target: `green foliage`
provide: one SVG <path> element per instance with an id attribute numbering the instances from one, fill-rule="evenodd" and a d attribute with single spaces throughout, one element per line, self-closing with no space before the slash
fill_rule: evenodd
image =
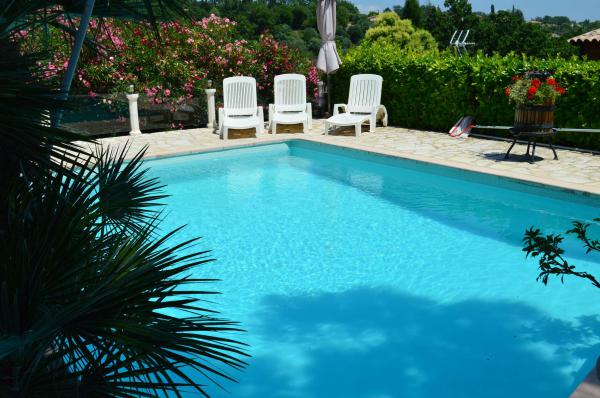
<path id="1" fill-rule="evenodd" d="M 94 17 L 90 22 L 89 34 L 103 51 L 95 51 L 91 48 L 84 49 L 72 89 L 74 93 L 94 96 L 98 93 L 123 94 L 131 84 L 139 92 L 145 92 L 155 105 L 163 105 L 172 111 L 191 102 L 194 97 L 204 97 L 204 89 L 209 79 L 219 88 L 224 77 L 239 75 L 256 76 L 259 99 L 263 104 L 272 101 L 272 83 L 275 75 L 290 72 L 307 74 L 310 68 L 310 59 L 287 45 L 279 43 L 270 35 L 262 35 L 256 40 L 241 40 L 236 22 L 212 15 L 200 20 L 162 22 L 157 28 L 160 40 L 148 26 L 111 18 L 98 19 Z M 50 52 L 50 57 L 37 69 L 41 79 L 58 83 L 64 75 L 72 47 L 71 40 L 65 40 L 62 30 L 73 26 L 75 22 L 61 14 L 52 21 L 53 25 L 47 32 L 47 38 L 43 40 L 42 27 L 30 31 L 24 30 L 15 39 L 24 53 L 34 53 L 45 48 Z M 320 39 L 316 30 L 307 28 L 306 37 L 320 47 Z M 314 89 L 316 82 L 308 81 L 309 90 Z M 284 25 L 281 31 L 290 31 L 289 26 Z M 302 38 L 293 39 L 302 42 Z"/>
<path id="2" fill-rule="evenodd" d="M 468 28 L 472 23 L 474 16 L 472 11 L 472 7 L 469 0 L 445 0 L 444 5 L 448 10 L 447 12 L 450 17 L 451 22 L 455 29 L 464 29 Z"/>
<path id="3" fill-rule="evenodd" d="M 555 37 L 549 29 L 543 24 L 528 22 L 520 11 L 499 11 L 480 20 L 473 37 L 478 47 L 488 53 L 497 52 L 501 54 L 507 54 L 513 51 L 518 54 L 525 54 L 538 57 L 553 57 L 560 55 L 567 57 L 577 54 L 577 48 L 569 44 L 566 37 Z"/>
<path id="4" fill-rule="evenodd" d="M 231 380 L 230 370 L 243 367 L 243 345 L 231 339 L 237 325 L 223 319 L 207 308 L 204 299 L 212 293 L 198 287 L 210 280 L 191 277 L 198 267 L 211 260 L 207 251 L 198 251 L 195 239 L 176 242 L 176 231 L 164 233 L 159 227 L 164 195 L 160 182 L 148 176 L 142 164 L 143 150 L 126 163 L 126 149 L 92 151 L 70 141 L 81 137 L 50 127 L 51 115 L 65 108 L 53 79 L 42 81 L 32 74 L 46 58 L 41 53 L 21 54 L 12 39 L 16 34 L 55 20 L 59 3 L 82 3 L 33 0 L 3 2 L 0 23 L 0 93 L 0 115 L 3 121 L 0 127 L 0 300 L 0 397 L 154 397 L 181 396 L 183 392 L 207 396 L 205 381 Z M 96 2 L 101 11 L 128 12 L 142 16 L 129 0 L 100 1 Z M 150 15 L 164 7 L 188 4 L 176 0 L 148 1 L 140 3 Z"/>
<path id="5" fill-rule="evenodd" d="M 423 11 L 421 8 L 418 0 L 406 0 L 404 6 L 400 15 L 404 19 L 410 20 L 415 27 L 420 28 L 423 26 Z"/>
<path id="6" fill-rule="evenodd" d="M 367 31 L 364 39 L 366 43 L 383 42 L 391 44 L 401 49 L 406 49 L 418 51 L 425 51 L 437 48 L 437 44 L 429 32 L 421 29 L 415 29 L 410 20 L 402 19 L 394 12 L 390 11 L 379 14 L 375 21 L 375 26 L 371 28 Z"/>
<path id="7" fill-rule="evenodd" d="M 546 16 L 544 17 L 536 18 L 535 21 L 542 24 L 549 29 L 552 33 L 561 37 L 562 38 L 569 38 L 600 28 L 600 21 L 592 21 L 588 20 L 580 21 L 571 21 L 568 17 L 560 16 Z"/>
<path id="8" fill-rule="evenodd" d="M 594 275 L 587 272 L 578 271 L 575 265 L 571 264 L 563 257 L 564 251 L 561 246 L 564 239 L 562 235 L 558 234 L 549 234 L 544 236 L 540 229 L 532 228 L 527 230 L 523 239 L 524 246 L 523 250 L 528 258 L 530 256 L 538 259 L 540 273 L 537 279 L 547 286 L 550 276 L 559 277 L 563 283 L 565 276 L 574 276 L 588 280 L 595 287 L 600 288 L 600 284 Z M 573 228 L 566 233 L 574 235 L 582 243 L 587 255 L 592 252 L 596 253 L 600 252 L 600 241 L 589 236 L 590 224 L 577 221 L 573 223 Z M 600 219 L 594 219 L 596 223 L 600 222 Z"/>
<path id="9" fill-rule="evenodd" d="M 540 18 L 534 21 L 527 21 L 520 10 L 516 9 L 508 10 L 496 10 L 493 6 L 489 14 L 473 12 L 471 4 L 468 0 L 445 0 L 443 9 L 430 3 L 420 7 L 422 15 L 421 22 L 415 25 L 430 32 L 439 44 L 441 49 L 447 48 L 453 33 L 457 30 L 467 29 L 472 30 L 469 39 L 476 44 L 474 48 L 488 54 L 498 53 L 505 55 L 513 52 L 530 56 L 543 57 L 554 57 L 558 55 L 567 58 L 577 54 L 577 48 L 568 43 L 566 39 L 593 29 L 598 25 L 589 21 L 579 23 L 572 21 L 565 17 L 548 17 Z M 417 12 L 412 10 L 414 0 L 410 0 L 410 11 L 406 11 L 409 2 L 403 7 L 394 7 L 397 13 L 412 20 L 413 16 L 404 16 L 405 11 L 412 15 Z"/>
<path id="10" fill-rule="evenodd" d="M 556 106 L 556 124 L 560 127 L 583 128 L 600 128 L 600 115 L 597 109 L 600 98 L 600 63 L 582 61 L 574 58 L 569 60 L 555 58 L 547 60 L 531 58 L 511 54 L 504 57 L 497 55 L 489 56 L 479 53 L 471 57 L 459 58 L 448 52 L 438 53 L 418 53 L 402 51 L 396 46 L 376 41 L 373 45 L 362 45 L 349 51 L 343 60 L 343 66 L 334 78 L 336 100 L 344 103 L 351 75 L 361 73 L 375 73 L 384 77 L 382 103 L 386 105 L 390 116 L 390 123 L 405 127 L 447 131 L 461 117 L 467 115 L 475 116 L 478 123 L 485 125 L 513 125 L 515 107 L 508 103 L 504 90 L 512 81 L 512 77 L 533 70 L 545 70 L 554 71 L 554 75 L 568 90 Z M 600 149 L 600 134 L 586 134 L 562 133 L 557 136 L 558 143 L 583 148 Z"/>
<path id="11" fill-rule="evenodd" d="M 255 40 L 268 31 L 280 41 L 305 54 L 316 55 L 320 47 L 320 37 L 318 45 L 312 36 L 307 39 L 304 33 L 306 29 L 316 28 L 316 0 L 284 0 L 275 2 L 262 0 L 256 1 L 240 1 L 216 0 L 208 2 L 196 2 L 190 10 L 196 18 L 206 17 L 212 13 L 222 17 L 227 17 L 238 22 L 241 35 L 245 40 Z M 357 44 L 363 38 L 366 31 L 371 25 L 367 15 L 360 13 L 357 7 L 348 0 L 338 0 L 337 5 L 337 17 L 336 38 L 339 48 L 346 49 Z"/>
<path id="12" fill-rule="evenodd" d="M 24 176 L 28 184 L 18 184 L 6 193 L 10 211 L 0 233 L 0 274 L 2 278 L 0 301 L 0 396 L 47 397 L 83 396 L 163 396 L 186 387 L 204 395 L 206 388 L 196 381 L 202 374 L 230 379 L 222 370 L 206 366 L 200 355 L 236 368 L 244 365 L 238 356 L 244 355 L 239 344 L 213 333 L 230 333 L 237 329 L 233 323 L 220 319 L 207 309 L 202 298 L 211 294 L 198 286 L 212 281 L 190 277 L 197 267 L 211 260 L 207 252 L 193 248 L 197 240 L 174 242 L 175 231 L 165 235 L 159 228 L 159 201 L 164 197 L 158 180 L 149 178 L 141 165 L 142 151 L 129 163 L 124 162 L 126 151 L 102 151 L 97 154 L 79 154 L 82 167 L 66 164 L 56 174 L 38 177 Z"/>
<path id="13" fill-rule="evenodd" d="M 517 105 L 524 105 L 528 106 L 535 105 L 545 105 L 554 104 L 557 98 L 565 94 L 566 91 L 552 76 L 547 79 L 543 79 L 536 77 L 530 77 L 526 76 L 522 77 L 513 76 L 514 82 L 511 86 L 506 88 L 506 93 L 510 101 Z"/>
<path id="14" fill-rule="evenodd" d="M 446 48 L 455 29 L 451 23 L 449 14 L 443 11 L 437 6 L 430 4 L 422 6 L 423 12 L 423 28 L 431 33 L 439 45 L 440 49 Z"/>

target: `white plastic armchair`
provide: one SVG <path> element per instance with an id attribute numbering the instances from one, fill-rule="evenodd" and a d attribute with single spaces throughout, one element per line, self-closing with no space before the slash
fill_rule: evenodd
<path id="1" fill-rule="evenodd" d="M 302 123 L 304 132 L 308 129 L 312 128 L 312 105 L 306 101 L 306 80 L 305 76 L 297 74 L 284 74 L 275 76 L 274 83 L 274 104 L 269 104 L 269 127 L 273 135 L 276 134 L 277 124 L 298 124 Z"/>
<path id="2" fill-rule="evenodd" d="M 388 122 L 388 117 L 386 108 L 381 103 L 381 96 L 383 79 L 380 75 L 365 74 L 351 76 L 348 104 L 335 104 L 333 109 L 334 115 L 325 121 L 325 134 L 328 134 L 330 126 L 355 126 L 355 131 L 356 137 L 360 137 L 361 133 L 361 127 L 364 122 L 369 121 L 370 128 L 369 131 L 374 132 L 378 116 L 381 112 L 382 125 L 387 126 Z M 340 109 L 343 109 L 344 113 L 339 113 Z"/>
<path id="3" fill-rule="evenodd" d="M 228 140 L 228 132 L 229 128 L 240 129 L 256 128 L 256 135 L 263 134 L 264 124 L 263 108 L 257 105 L 256 84 L 256 80 L 251 77 L 237 76 L 223 79 L 223 98 L 224 104 L 223 108 L 219 109 L 219 127 L 221 136 L 224 140 Z"/>

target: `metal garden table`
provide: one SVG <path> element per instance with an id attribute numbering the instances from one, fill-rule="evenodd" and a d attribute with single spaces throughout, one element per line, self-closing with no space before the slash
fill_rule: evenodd
<path id="1" fill-rule="evenodd" d="M 555 128 L 546 130 L 534 131 L 523 131 L 512 128 L 508 131 L 513 135 L 514 139 L 504 158 L 504 159 L 508 159 L 511 151 L 517 142 L 521 138 L 526 138 L 528 142 L 527 150 L 526 154 L 530 156 L 530 161 L 533 162 L 534 161 L 535 151 L 537 144 L 538 138 L 549 138 L 549 144 L 554 154 L 554 160 L 559 160 L 555 149 L 553 146 L 552 140 L 557 131 Z M 530 149 L 533 143 L 532 151 L 530 155 Z"/>

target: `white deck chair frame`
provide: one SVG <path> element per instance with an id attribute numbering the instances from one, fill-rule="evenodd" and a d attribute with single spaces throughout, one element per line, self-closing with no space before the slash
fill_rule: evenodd
<path id="1" fill-rule="evenodd" d="M 263 134 L 264 124 L 263 108 L 257 105 L 256 80 L 252 77 L 236 76 L 227 78 L 223 80 L 223 95 L 224 107 L 219 109 L 219 127 L 221 136 L 224 140 L 228 140 L 228 131 L 230 128 L 237 129 L 243 129 L 256 128 L 256 135 Z"/>
<path id="2" fill-rule="evenodd" d="M 272 134 L 276 134 L 277 124 L 296 124 L 303 123 L 303 133 L 312 128 L 312 105 L 306 101 L 306 80 L 305 76 L 298 74 L 284 74 L 275 76 L 274 81 L 274 104 L 269 104 L 269 127 Z"/>
<path id="3" fill-rule="evenodd" d="M 374 132 L 378 116 L 381 111 L 383 115 L 381 118 L 384 126 L 388 125 L 388 115 L 385 106 L 381 105 L 381 96 L 383 79 L 382 76 L 371 74 L 352 75 L 350 83 L 349 95 L 347 104 L 335 104 L 333 109 L 334 115 L 325 122 L 325 134 L 329 133 L 330 126 L 355 126 L 355 131 L 356 137 L 360 137 L 363 122 L 369 121 L 370 128 L 369 131 Z M 340 108 L 344 109 L 345 113 L 339 113 Z"/>

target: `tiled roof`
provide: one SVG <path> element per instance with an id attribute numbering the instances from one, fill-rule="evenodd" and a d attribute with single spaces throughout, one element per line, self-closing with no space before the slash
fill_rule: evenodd
<path id="1" fill-rule="evenodd" d="M 574 37 L 568 40 L 571 43 L 596 42 L 600 42 L 600 29 L 596 29 L 596 30 L 591 31 L 581 35 Z"/>

